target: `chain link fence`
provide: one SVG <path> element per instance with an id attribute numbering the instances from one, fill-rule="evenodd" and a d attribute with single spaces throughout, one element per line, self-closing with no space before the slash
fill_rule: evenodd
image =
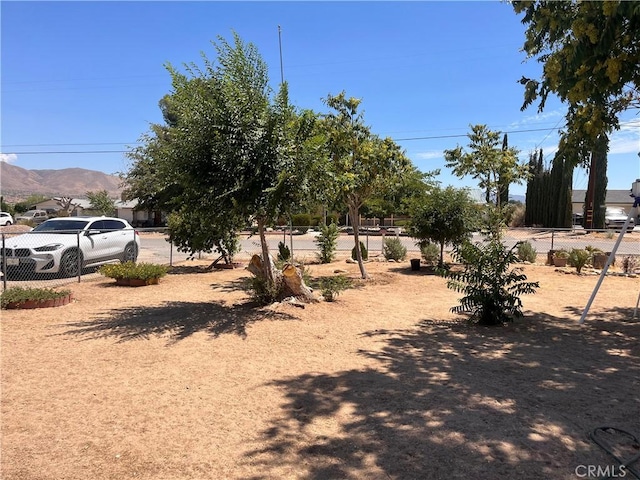
<path id="1" fill-rule="evenodd" d="M 55 238 L 44 233 L 17 231 L 0 233 L 2 290 L 12 286 L 38 286 L 55 287 L 88 279 L 99 278 L 98 266 L 106 262 L 121 262 L 132 258 L 131 248 L 135 249 L 136 261 L 173 266 L 190 258 L 189 253 L 181 252 L 168 240 L 168 229 L 146 228 L 131 230 L 104 230 L 87 235 L 73 231 L 61 237 L 57 234 Z M 507 246 L 513 246 L 520 242 L 529 242 L 536 251 L 538 263 L 547 263 L 548 251 L 590 247 L 606 253 L 612 251 L 620 232 L 612 230 L 593 231 L 587 232 L 581 229 L 542 229 L 522 228 L 506 230 L 503 240 Z M 288 247 L 293 257 L 300 261 L 311 262 L 315 260 L 319 251 L 315 240 L 320 232 L 308 227 L 293 227 L 293 229 L 266 232 L 270 251 L 276 256 L 281 242 Z M 399 228 L 385 229 L 367 227 L 360 231 L 360 240 L 368 250 L 370 257 L 382 256 L 385 238 L 398 238 L 407 250 L 407 258 L 417 258 L 420 254 L 416 241 Z M 625 232 L 617 252 L 617 260 L 632 255 L 640 264 L 640 226 L 633 231 Z M 247 260 L 254 254 L 260 254 L 260 243 L 257 233 L 243 232 L 240 236 L 240 252 L 235 256 L 239 261 Z M 337 240 L 338 258 L 347 258 L 354 247 L 353 230 L 343 228 Z M 196 253 L 195 258 L 213 262 L 219 257 L 218 253 Z M 476 233 L 472 241 L 482 241 L 483 237 Z"/>

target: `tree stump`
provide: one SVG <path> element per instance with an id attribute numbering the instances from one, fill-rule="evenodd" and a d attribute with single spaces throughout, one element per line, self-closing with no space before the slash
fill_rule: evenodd
<path id="1" fill-rule="evenodd" d="M 318 300 L 314 295 L 312 289 L 307 286 L 304 281 L 300 270 L 294 264 L 286 264 L 281 271 L 275 267 L 273 260 L 270 256 L 271 268 L 274 275 L 275 284 L 283 286 L 280 296 L 280 300 L 289 297 L 294 297 L 300 301 L 307 303 L 317 302 Z M 256 254 L 251 259 L 247 268 L 254 276 L 264 279 L 264 266 L 262 258 Z"/>

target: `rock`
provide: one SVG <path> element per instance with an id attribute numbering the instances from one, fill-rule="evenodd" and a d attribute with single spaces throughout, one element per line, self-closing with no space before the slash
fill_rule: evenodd
<path id="1" fill-rule="evenodd" d="M 358 261 L 351 259 L 353 258 L 347 258 L 346 261 L 346 263 L 352 264 L 356 264 L 357 262 Z"/>
<path id="2" fill-rule="evenodd" d="M 346 270 L 340 269 L 336 269 L 332 272 L 336 274 L 349 273 Z"/>

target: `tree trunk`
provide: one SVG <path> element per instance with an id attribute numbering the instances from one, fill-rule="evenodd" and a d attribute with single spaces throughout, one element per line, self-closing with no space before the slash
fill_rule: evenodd
<path id="1" fill-rule="evenodd" d="M 283 267 L 282 272 L 284 282 L 289 292 L 285 291 L 285 296 L 288 293 L 300 300 L 309 303 L 318 302 L 317 298 L 314 296 L 312 291 L 305 283 L 300 270 L 291 264 L 288 264 Z"/>
<path id="2" fill-rule="evenodd" d="M 272 260 L 269 253 L 269 248 L 266 240 L 265 231 L 265 220 L 262 216 L 257 219 L 259 236 L 261 244 L 262 259 L 266 260 L 262 263 L 263 272 L 263 276 L 271 285 L 275 284 L 274 268 Z M 270 261 L 266 261 L 267 259 Z"/>
<path id="3" fill-rule="evenodd" d="M 354 232 L 355 249 L 356 255 L 356 259 L 358 263 L 362 279 L 368 279 L 369 277 L 366 271 L 362 257 L 362 254 L 360 249 L 359 232 L 359 215 L 358 209 L 355 205 L 351 204 L 349 206 L 349 213 L 352 218 L 352 224 Z"/>

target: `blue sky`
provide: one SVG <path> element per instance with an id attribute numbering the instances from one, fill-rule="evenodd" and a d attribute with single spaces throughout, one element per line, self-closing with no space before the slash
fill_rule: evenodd
<path id="1" fill-rule="evenodd" d="M 158 100 L 172 88 L 164 63 L 200 62 L 200 51 L 215 59 L 215 51 L 210 42 L 220 36 L 230 39 L 235 30 L 245 42 L 254 43 L 267 63 L 274 88 L 280 81 L 278 24 L 281 28 L 284 78 L 289 82 L 291 100 L 297 107 L 327 112 L 321 98 L 344 91 L 350 96 L 361 98 L 365 120 L 376 134 L 396 139 L 417 167 L 425 171 L 441 169 L 439 180 L 445 185 L 477 187 L 472 179 L 454 178 L 444 166 L 443 150 L 466 145 L 470 124 L 482 124 L 509 134 L 509 144 L 520 149 L 523 162 L 535 148 L 542 148 L 549 162 L 558 144 L 557 130 L 563 126 L 565 108 L 553 98 L 540 115 L 535 106 L 520 112 L 524 88 L 516 81 L 523 76 L 538 76 L 541 66 L 521 53 L 525 29 L 509 4 L 496 2 L 24 2 L 1 1 L 1 160 L 28 169 L 55 169 L 78 167 L 113 173 L 128 169 L 128 161 L 121 152 L 135 143 L 151 122 L 161 122 Z M 640 116 L 637 111 L 625 114 L 622 129 L 612 136 L 609 158 L 609 189 L 629 189 L 633 180 L 640 177 Z M 586 189 L 587 173 L 580 168 L 574 176 L 574 189 Z M 513 185 L 511 193 L 524 194 L 525 186 Z"/>

